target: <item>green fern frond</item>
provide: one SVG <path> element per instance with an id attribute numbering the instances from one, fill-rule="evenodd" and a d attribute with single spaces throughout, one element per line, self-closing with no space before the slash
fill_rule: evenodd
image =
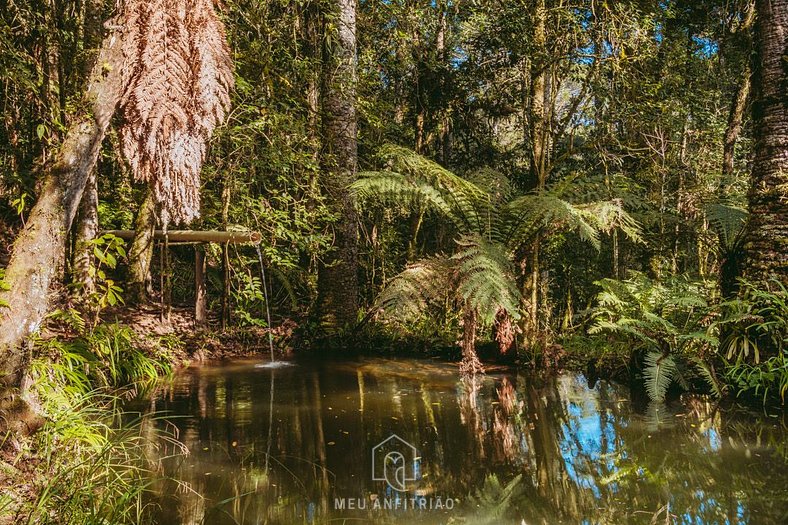
<path id="1" fill-rule="evenodd" d="M 488 242 L 476 236 L 464 236 L 457 241 L 460 250 L 450 259 L 457 264 L 458 292 L 462 298 L 476 308 L 483 323 L 490 324 L 494 321 L 497 312 L 502 309 L 515 319 L 519 318 L 518 308 L 521 297 L 516 286 L 509 256 L 499 244 Z"/>
<path id="2" fill-rule="evenodd" d="M 723 397 L 723 392 L 719 381 L 711 368 L 697 356 L 690 357 L 690 359 L 701 376 L 707 384 L 715 397 L 719 399 Z"/>
<path id="3" fill-rule="evenodd" d="M 392 279 L 378 296 L 375 302 L 375 307 L 383 311 L 386 316 L 392 319 L 403 322 L 415 319 L 422 315 L 427 308 L 429 303 L 445 296 L 452 287 L 453 270 L 449 261 L 444 257 L 436 257 L 422 260 L 408 267 Z"/>
<path id="4" fill-rule="evenodd" d="M 591 243 L 597 250 L 600 246 L 599 235 L 591 212 L 577 207 L 549 192 L 526 195 L 513 200 L 502 208 L 502 221 L 503 227 L 502 238 L 509 246 L 516 246 L 530 241 L 540 232 L 547 228 L 577 231 L 582 239 Z"/>
<path id="5" fill-rule="evenodd" d="M 664 355 L 658 352 L 648 352 L 645 357 L 645 366 L 643 373 L 646 390 L 650 398 L 654 401 L 663 401 L 670 385 L 676 376 L 677 370 L 676 363 L 670 355 Z"/>
<path id="6" fill-rule="evenodd" d="M 478 233 L 482 233 L 485 229 L 491 214 L 491 205 L 490 194 L 468 180 L 458 176 L 432 161 L 406 148 L 390 144 L 381 147 L 378 155 L 387 165 L 390 171 L 401 174 L 419 185 L 424 184 L 432 187 L 440 194 L 452 210 L 455 216 L 461 218 L 468 228 Z"/>
<path id="7" fill-rule="evenodd" d="M 624 208 L 623 202 L 619 199 L 600 201 L 588 204 L 585 208 L 590 214 L 590 219 L 597 229 L 606 233 L 610 233 L 615 230 L 619 230 L 630 240 L 637 243 L 643 242 L 641 235 L 641 226 Z"/>
<path id="8" fill-rule="evenodd" d="M 448 203 L 440 192 L 428 184 L 419 182 L 397 173 L 385 172 L 361 172 L 359 178 L 349 187 L 358 200 L 374 199 L 384 204 L 403 207 L 410 210 L 416 210 L 423 209 L 435 211 L 456 226 L 461 228 L 466 226 L 466 217 L 457 214 L 457 210 Z"/>
<path id="9" fill-rule="evenodd" d="M 722 201 L 709 204 L 706 208 L 706 218 L 709 223 L 720 239 L 724 249 L 727 251 L 733 250 L 740 239 L 747 221 L 748 215 L 747 210 L 734 204 Z"/>

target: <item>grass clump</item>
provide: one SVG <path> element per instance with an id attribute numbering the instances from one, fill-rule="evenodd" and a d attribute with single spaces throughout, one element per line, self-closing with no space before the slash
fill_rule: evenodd
<path id="1" fill-rule="evenodd" d="M 156 415 L 124 412 L 124 400 L 148 390 L 160 376 L 171 373 L 171 366 L 165 355 L 151 356 L 142 349 L 133 331 L 124 325 L 109 324 L 86 330 L 79 314 L 59 312 L 57 317 L 79 333 L 76 337 L 39 340 L 36 347 L 37 354 L 31 363 L 28 396 L 46 422 L 33 436 L 18 441 L 10 438 L 6 442 L 1 472 L 7 487 L 0 499 L 0 523 L 39 524 L 71 523 L 103 525 L 146 522 L 149 509 L 146 503 L 146 492 L 159 470 L 154 448 L 166 442 L 178 443 L 161 431 Z"/>

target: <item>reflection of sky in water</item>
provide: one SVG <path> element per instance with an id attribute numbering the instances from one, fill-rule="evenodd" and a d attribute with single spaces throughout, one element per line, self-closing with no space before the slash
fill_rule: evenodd
<path id="1" fill-rule="evenodd" d="M 589 488 L 596 498 L 602 497 L 597 479 L 605 474 L 600 466 L 603 461 L 609 476 L 617 470 L 610 453 L 615 450 L 616 432 L 610 415 L 606 408 L 603 408 L 607 422 L 602 426 L 602 414 L 596 412 L 600 409 L 592 389 L 584 399 L 567 401 L 565 407 L 568 422 L 562 424 L 560 448 L 569 477 L 580 487 Z M 611 484 L 609 488 L 615 493 L 615 484 Z M 578 473 L 578 468 L 587 471 Z"/>
<path id="2" fill-rule="evenodd" d="M 666 510 L 670 511 L 670 523 L 704 525 L 708 523 L 731 524 L 761 523 L 753 517 L 741 499 L 745 495 L 719 484 L 715 476 L 725 474 L 728 467 L 722 457 L 726 447 L 716 419 L 695 418 L 690 414 L 679 414 L 687 419 L 680 433 L 667 430 L 675 428 L 675 412 L 664 407 L 650 407 L 651 412 L 658 410 L 661 420 L 667 424 L 654 425 L 649 419 L 650 413 L 642 416 L 621 410 L 620 403 L 615 400 L 616 390 L 603 381 L 593 389 L 587 388 L 583 381 L 570 381 L 562 377 L 560 389 L 565 418 L 560 422 L 559 450 L 567 476 L 578 488 L 588 490 L 601 506 L 609 502 L 609 498 L 621 493 L 622 497 L 627 497 L 620 482 L 631 476 L 635 476 L 635 482 L 654 483 L 665 491 L 667 508 L 663 510 L 660 521 L 665 518 Z M 660 447 L 666 447 L 662 464 L 645 468 L 640 465 L 644 451 L 639 448 L 658 452 Z M 687 474 L 685 478 L 667 479 L 661 468 L 676 469 L 675 463 L 683 463 Z M 694 470 L 693 459 L 712 468 L 699 477 Z M 688 450 L 691 442 L 695 442 L 697 448 Z M 586 519 L 582 523 L 599 523 L 594 520 Z M 618 435 L 627 428 L 626 436 Z M 625 490 L 632 491 L 632 484 Z"/>
<path id="3" fill-rule="evenodd" d="M 722 446 L 722 438 L 719 433 L 716 429 L 712 427 L 705 431 L 703 434 L 708 438 L 710 450 L 715 452 L 720 450 Z"/>

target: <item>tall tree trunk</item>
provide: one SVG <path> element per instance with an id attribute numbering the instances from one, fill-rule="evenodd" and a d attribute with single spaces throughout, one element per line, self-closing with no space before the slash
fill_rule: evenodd
<path id="1" fill-rule="evenodd" d="M 153 256 L 154 244 L 154 235 L 157 219 L 153 193 L 152 189 L 147 189 L 146 194 L 135 221 L 135 236 L 129 252 L 129 275 L 127 285 L 127 296 L 131 304 L 143 304 L 149 300 L 152 290 L 150 269 Z"/>
<path id="2" fill-rule="evenodd" d="M 753 86 L 753 117 L 755 136 L 755 154 L 749 196 L 750 219 L 745 236 L 745 250 L 747 254 L 744 271 L 745 277 L 763 283 L 774 277 L 788 285 L 788 92 L 788 64 L 785 59 L 788 46 L 788 0 L 758 0 L 756 4 L 757 13 Z"/>
<path id="3" fill-rule="evenodd" d="M 748 60 L 745 66 L 740 82 L 732 102 L 724 138 L 721 193 L 724 192 L 724 188 L 731 182 L 734 172 L 734 161 L 735 147 L 741 130 L 746 103 L 750 93 L 750 84 L 751 68 Z M 750 33 L 754 19 L 754 4 L 749 4 L 744 14 L 744 19 L 738 31 Z"/>
<path id="4" fill-rule="evenodd" d="M 529 134 L 528 138 L 530 143 L 530 169 L 531 179 L 528 183 L 528 189 L 543 189 L 546 182 L 549 145 L 549 130 L 547 101 L 548 97 L 548 75 L 549 69 L 546 63 L 537 63 L 531 68 L 529 97 L 527 110 L 529 126 L 527 128 Z M 534 8 L 534 43 L 537 49 L 543 50 L 546 46 L 546 8 L 544 0 L 538 0 Z"/>
<path id="5" fill-rule="evenodd" d="M 328 37 L 327 55 L 324 65 L 322 120 L 325 140 L 322 159 L 324 176 L 322 187 L 329 199 L 329 203 L 338 218 L 334 231 L 334 251 L 325 258 L 318 271 L 318 312 L 324 326 L 329 332 L 352 323 L 356 320 L 358 305 L 358 227 L 357 211 L 348 186 L 355 180 L 357 163 L 356 120 L 356 80 L 357 76 L 356 53 L 356 0 L 336 0 L 329 25 L 336 25 L 336 30 Z"/>
<path id="6" fill-rule="evenodd" d="M 221 309 L 221 329 L 226 330 L 229 326 L 231 314 L 230 309 L 230 268 L 229 243 L 226 242 L 222 244 L 221 252 L 222 258 L 222 286 Z M 229 211 L 231 195 L 231 179 L 225 178 L 222 190 L 222 209 L 221 214 L 223 230 L 226 231 L 229 223 Z"/>
<path id="7" fill-rule="evenodd" d="M 207 325 L 207 297 L 205 280 L 205 276 L 207 272 L 207 267 L 204 247 L 199 245 L 195 247 L 195 324 L 196 328 L 205 328 Z"/>
<path id="8" fill-rule="evenodd" d="M 752 69 L 748 56 L 739 85 L 732 101 L 724 138 L 721 177 L 718 189 L 719 198 L 725 198 L 730 184 L 734 181 L 735 149 L 742 127 L 747 101 L 750 95 Z M 740 243 L 726 245 L 726 241 L 721 235 L 718 242 L 721 249 L 721 257 L 719 283 L 722 296 L 729 299 L 735 296 L 738 290 L 738 278 L 741 272 L 742 247 Z M 750 35 L 755 16 L 755 7 L 753 2 L 747 6 L 742 24 L 739 30 L 747 33 L 748 51 L 752 49 L 752 39 Z"/>
<path id="9" fill-rule="evenodd" d="M 724 138 L 723 161 L 722 168 L 722 189 L 731 182 L 734 172 L 734 161 L 735 147 L 741 131 L 746 102 L 750 91 L 750 80 L 751 70 L 748 65 L 745 70 L 731 106 L 728 121 Z"/>
<path id="10" fill-rule="evenodd" d="M 438 26 L 436 38 L 436 49 L 442 74 L 440 82 L 441 88 L 445 91 L 447 87 L 447 79 L 445 71 L 450 67 L 447 59 L 446 44 L 448 29 L 448 6 L 446 1 L 441 1 L 437 3 L 438 15 Z M 440 118 L 439 143 L 437 147 L 439 155 L 437 155 L 444 167 L 448 166 L 450 155 L 450 127 L 449 110 L 448 105 L 440 109 Z"/>
<path id="11" fill-rule="evenodd" d="M 536 63 L 531 65 L 530 71 L 526 75 L 530 83 L 524 107 L 527 125 L 525 129 L 527 134 L 525 138 L 529 145 L 530 161 L 530 178 L 526 183 L 526 189 L 540 192 L 544 190 L 547 178 L 550 128 L 548 121 L 549 77 L 549 69 L 546 63 Z M 526 311 L 524 318 L 524 333 L 525 343 L 529 346 L 534 346 L 539 338 L 540 278 L 541 274 L 540 259 L 541 236 L 537 235 L 531 246 L 531 251 L 527 254 L 530 276 L 524 281 L 523 296 L 529 299 L 525 303 Z M 538 50 L 546 50 L 546 7 L 545 0 L 538 0 L 533 7 L 534 29 L 534 43 Z"/>
<path id="12" fill-rule="evenodd" d="M 38 200 L 32 210 L 25 227 L 16 239 L 5 280 L 11 290 L 0 292 L 0 300 L 8 304 L 0 312 L 0 374 L 5 387 L 9 388 L 3 398 L 14 397 L 14 389 L 20 385 L 28 357 L 22 346 L 23 341 L 38 329 L 50 306 L 49 295 L 50 286 L 63 262 L 66 237 L 70 229 L 89 175 L 94 168 L 103 138 L 122 93 L 123 56 L 120 35 L 112 33 L 106 37 L 91 76 L 82 115 L 75 118 L 54 161 L 47 171 Z M 13 414 L 7 414 L 3 419 L 8 423 Z"/>
<path id="13" fill-rule="evenodd" d="M 91 243 L 96 237 L 98 233 L 98 196 L 96 176 L 96 172 L 94 168 L 88 178 L 78 210 L 78 222 L 74 247 L 72 274 L 73 281 L 78 285 L 77 295 L 84 298 L 90 295 L 95 289 L 95 284 L 91 270 L 93 263 L 93 247 Z"/>

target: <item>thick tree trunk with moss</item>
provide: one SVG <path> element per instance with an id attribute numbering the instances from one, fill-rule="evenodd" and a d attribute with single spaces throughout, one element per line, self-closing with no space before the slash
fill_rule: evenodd
<path id="1" fill-rule="evenodd" d="M 54 161 L 47 171 L 39 197 L 24 228 L 15 241 L 5 280 L 10 290 L 0 293 L 0 298 L 7 306 L 0 308 L 0 371 L 4 388 L 3 401 L 16 397 L 15 389 L 19 386 L 29 357 L 23 346 L 24 341 L 39 328 L 50 306 L 50 287 L 63 263 L 66 238 L 70 230 L 88 178 L 95 165 L 103 138 L 121 96 L 123 57 L 120 40 L 115 32 L 106 38 L 92 72 L 84 104 L 85 113 L 75 118 Z M 19 419 L 18 414 L 5 412 L 3 426 L 12 427 Z"/>
<path id="2" fill-rule="evenodd" d="M 750 218 L 746 233 L 745 248 L 747 255 L 744 270 L 744 277 L 763 283 L 774 277 L 788 285 L 788 88 L 788 54 L 788 0 L 758 0 L 755 39 L 756 52 L 753 68 L 753 119 L 755 131 L 755 154 L 749 196 Z"/>
<path id="3" fill-rule="evenodd" d="M 357 163 L 356 120 L 356 6 L 355 0 L 335 0 L 334 11 L 329 17 L 328 30 L 324 76 L 322 117 L 324 144 L 322 159 L 323 169 L 322 187 L 334 212 L 338 219 L 334 226 L 334 251 L 325 258 L 318 271 L 318 313 L 324 328 L 329 332 L 355 322 L 358 308 L 358 219 L 354 201 L 348 186 L 355 180 Z"/>
<path id="4" fill-rule="evenodd" d="M 130 303 L 135 304 L 143 304 L 149 300 L 152 290 L 150 271 L 151 262 L 153 257 L 154 237 L 156 222 L 155 204 L 152 190 L 148 189 L 135 221 L 135 236 L 129 252 L 129 275 L 127 285 L 127 296 Z"/>

